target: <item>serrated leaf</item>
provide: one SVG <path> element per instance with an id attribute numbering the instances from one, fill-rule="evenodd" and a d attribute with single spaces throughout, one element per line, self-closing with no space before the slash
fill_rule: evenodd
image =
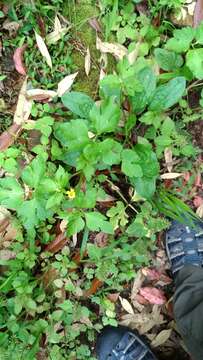
<path id="1" fill-rule="evenodd" d="M 113 234 L 114 232 L 112 225 L 108 222 L 105 216 L 100 213 L 95 211 L 96 212 L 90 212 L 85 214 L 86 222 L 87 227 L 92 231 L 102 231 L 105 233 Z"/>
<path id="2" fill-rule="evenodd" d="M 45 43 L 42 37 L 35 31 L 35 35 L 38 48 L 42 55 L 45 59 L 49 67 L 52 68 L 52 62 L 49 52 Z"/>
<path id="3" fill-rule="evenodd" d="M 36 188 L 41 180 L 43 179 L 43 175 L 45 174 L 46 164 L 45 160 L 41 156 L 37 156 L 31 163 L 31 164 L 24 168 L 24 169 L 21 176 L 23 180 L 26 184 L 32 188 Z"/>
<path id="4" fill-rule="evenodd" d="M 203 79 L 203 65 L 202 61 L 203 57 L 203 49 L 201 48 L 199 49 L 189 50 L 186 56 L 186 64 L 196 78 L 200 80 Z"/>
<path id="5" fill-rule="evenodd" d="M 140 158 L 135 151 L 128 149 L 124 149 L 122 153 L 122 172 L 126 175 L 130 177 L 141 177 L 143 176 L 143 172 L 141 167 L 140 164 Z"/>
<path id="6" fill-rule="evenodd" d="M 0 201 L 1 205 L 6 207 L 9 209 L 18 209 L 21 204 L 22 204 L 24 197 L 24 192 L 20 185 L 16 179 L 12 177 L 7 177 L 0 179 Z"/>
<path id="7" fill-rule="evenodd" d="M 115 131 L 118 125 L 119 121 L 121 117 L 121 111 L 119 105 L 115 103 L 115 101 L 113 97 L 109 97 L 109 98 L 103 101 L 100 106 L 94 105 L 94 106 L 90 112 L 90 117 L 92 125 L 94 128 L 97 134 L 99 134 L 111 132 Z"/>
<path id="8" fill-rule="evenodd" d="M 69 148 L 69 150 L 80 150 L 84 148 L 90 141 L 88 134 L 88 129 L 84 120 L 80 119 L 76 119 L 66 123 L 59 123 L 55 124 L 54 130 L 54 134 L 57 139 L 61 142 L 63 146 L 65 146 Z"/>

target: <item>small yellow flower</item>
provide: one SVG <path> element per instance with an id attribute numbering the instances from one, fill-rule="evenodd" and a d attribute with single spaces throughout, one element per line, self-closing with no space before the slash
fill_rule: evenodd
<path id="1" fill-rule="evenodd" d="M 71 198 L 71 200 L 75 198 L 76 196 L 75 190 L 73 188 L 69 188 L 71 189 L 66 192 L 69 198 L 70 200 Z"/>

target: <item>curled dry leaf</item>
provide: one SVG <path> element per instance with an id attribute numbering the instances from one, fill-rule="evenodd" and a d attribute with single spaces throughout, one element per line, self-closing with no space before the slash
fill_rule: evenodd
<path id="1" fill-rule="evenodd" d="M 98 37 L 97 36 L 96 46 L 97 50 L 99 50 L 103 53 L 110 53 L 118 60 L 122 60 L 124 56 L 126 56 L 128 51 L 127 50 L 124 46 L 119 44 L 115 43 L 102 42 L 100 38 Z"/>
<path id="2" fill-rule="evenodd" d="M 130 314 L 134 314 L 134 311 L 131 304 L 130 304 L 128 300 L 119 296 L 119 299 L 121 303 L 121 305 L 126 312 Z"/>
<path id="3" fill-rule="evenodd" d="M 87 76 L 89 75 L 91 67 L 91 57 L 89 48 L 88 46 L 85 58 L 85 72 Z"/>
<path id="4" fill-rule="evenodd" d="M 161 177 L 160 175 L 161 179 L 166 180 L 171 179 L 175 179 L 184 175 L 183 173 L 164 173 L 166 174 L 162 174 Z"/>
<path id="5" fill-rule="evenodd" d="M 0 151 L 4 151 L 5 150 L 14 143 L 16 139 L 22 130 L 22 126 L 15 123 L 12 125 L 5 131 L 0 135 Z"/>
<path id="6" fill-rule="evenodd" d="M 59 40 L 60 40 L 62 36 L 66 34 L 70 28 L 70 26 L 68 27 L 62 27 L 62 26 L 58 17 L 57 15 L 55 18 L 54 26 L 54 30 L 50 33 L 47 35 L 46 40 L 47 44 L 54 44 Z"/>
<path id="7" fill-rule="evenodd" d="M 172 329 L 167 329 L 162 331 L 155 337 L 156 338 L 152 341 L 151 346 L 154 347 L 158 347 L 162 345 L 170 338 L 172 331 Z"/>
<path id="8" fill-rule="evenodd" d="M 163 305 L 167 300 L 165 296 L 163 291 L 159 289 L 151 287 L 144 287 L 140 289 L 140 295 L 142 296 L 152 304 Z"/>
<path id="9" fill-rule="evenodd" d="M 62 80 L 58 83 L 58 87 L 57 94 L 60 98 L 65 92 L 69 91 L 75 79 L 78 74 L 78 72 L 71 74 L 67 76 Z"/>
<path id="10" fill-rule="evenodd" d="M 172 152 L 170 148 L 166 148 L 164 151 L 165 160 L 167 169 L 170 174 L 171 172 L 173 167 L 172 162 L 173 161 L 172 156 Z"/>
<path id="11" fill-rule="evenodd" d="M 20 74 L 22 75 L 26 75 L 26 69 L 23 60 L 23 55 L 25 50 L 27 46 L 26 44 L 16 49 L 13 56 L 13 59 L 16 71 Z"/>
<path id="12" fill-rule="evenodd" d="M 27 90 L 26 95 L 27 98 L 31 100 L 39 101 L 43 101 L 45 100 L 50 101 L 55 97 L 57 96 L 57 92 L 52 90 L 34 89 L 29 89 L 31 90 Z"/>
<path id="13" fill-rule="evenodd" d="M 45 43 L 42 37 L 35 31 L 35 35 L 38 48 L 42 55 L 45 59 L 49 67 L 52 68 L 52 62 L 49 52 Z"/>
<path id="14" fill-rule="evenodd" d="M 66 245 L 69 240 L 65 233 L 61 233 L 49 244 L 45 247 L 45 251 L 51 252 L 52 253 L 56 253 L 62 249 Z"/>

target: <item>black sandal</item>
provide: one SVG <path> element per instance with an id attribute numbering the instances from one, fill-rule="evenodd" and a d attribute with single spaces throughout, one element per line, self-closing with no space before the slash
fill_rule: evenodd
<path id="1" fill-rule="evenodd" d="M 116 328 L 108 326 L 102 332 L 98 338 L 96 349 L 97 356 L 98 360 L 157 360 L 157 359 L 150 349 L 146 344 L 142 338 L 134 332 L 129 329 L 125 327 L 120 326 Z"/>

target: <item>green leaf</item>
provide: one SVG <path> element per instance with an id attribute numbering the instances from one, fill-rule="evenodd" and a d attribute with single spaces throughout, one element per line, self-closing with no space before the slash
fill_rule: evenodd
<path id="1" fill-rule="evenodd" d="M 26 167 L 23 171 L 21 176 L 23 181 L 29 186 L 32 188 L 36 188 L 43 177 L 45 173 L 46 167 L 46 163 L 45 159 L 41 156 L 39 154 L 31 163 L 31 164 Z"/>
<path id="2" fill-rule="evenodd" d="M 197 43 L 201 44 L 202 46 L 203 42 L 203 22 L 199 23 L 201 24 L 196 28 L 195 40 L 196 38 Z"/>
<path id="3" fill-rule="evenodd" d="M 121 82 L 118 76 L 116 75 L 106 75 L 100 82 L 100 91 L 102 97 L 106 98 L 114 96 L 120 103 L 121 95 Z"/>
<path id="4" fill-rule="evenodd" d="M 167 82 L 169 83 L 159 86 L 155 91 L 152 100 L 149 106 L 149 110 L 156 111 L 162 111 L 168 109 L 179 101 L 183 95 L 186 87 L 186 81 L 184 77 L 177 77 Z"/>
<path id="5" fill-rule="evenodd" d="M 173 34 L 174 37 L 168 40 L 166 44 L 166 49 L 169 50 L 179 53 L 186 52 L 189 48 L 194 38 L 195 34 L 195 29 L 194 29 L 191 27 L 184 27 L 181 29 L 176 29 Z"/>
<path id="6" fill-rule="evenodd" d="M 147 227 L 146 229 L 142 220 L 140 219 L 135 219 L 132 224 L 128 227 L 126 231 L 129 236 L 142 237 L 147 235 L 148 231 Z"/>
<path id="7" fill-rule="evenodd" d="M 88 118 L 90 110 L 91 110 L 94 104 L 94 101 L 87 95 L 83 93 L 79 92 L 75 92 L 71 91 L 73 92 L 68 92 L 63 95 L 62 98 L 61 98 L 64 105 L 65 106 L 72 112 L 82 118 Z"/>
<path id="8" fill-rule="evenodd" d="M 54 119 L 50 116 L 46 116 L 36 121 L 34 128 L 40 131 L 44 136 L 49 137 L 52 131 L 52 126 L 54 122 Z"/>
<path id="9" fill-rule="evenodd" d="M 140 158 L 134 150 L 126 149 L 124 149 L 122 153 L 122 172 L 126 175 L 130 177 L 142 177 L 143 175 L 142 169 L 140 165 Z"/>
<path id="10" fill-rule="evenodd" d="M 20 185 L 16 179 L 12 177 L 7 177 L 0 179 L 0 201 L 1 205 L 6 207 L 9 209 L 18 209 L 21 204 L 22 204 L 24 197 L 24 192 Z"/>
<path id="11" fill-rule="evenodd" d="M 44 220 L 49 216 L 49 212 L 45 209 L 46 201 L 39 199 L 33 198 L 35 199 L 28 200 L 23 202 L 21 206 L 18 210 L 18 214 L 21 218 L 21 220 L 23 224 L 26 229 L 32 229 L 39 224 L 39 222 Z"/>
<path id="12" fill-rule="evenodd" d="M 139 121 L 147 125 L 153 125 L 157 130 L 160 126 L 162 118 L 160 114 L 161 113 L 157 113 L 153 111 L 147 111 L 149 112 L 145 112 L 139 119 Z"/>
<path id="13" fill-rule="evenodd" d="M 152 151 L 151 146 L 150 144 L 144 144 L 138 143 L 134 148 L 136 152 L 140 159 L 140 161 L 139 163 L 142 168 L 143 176 L 145 177 L 152 178 L 158 176 L 159 172 L 159 165 L 155 152 Z"/>
<path id="14" fill-rule="evenodd" d="M 90 212 L 85 214 L 86 222 L 87 227 L 92 231 L 102 231 L 106 233 L 113 234 L 114 232 L 112 225 L 107 221 L 105 216 L 100 213 L 95 211 L 96 212 Z"/>
<path id="15" fill-rule="evenodd" d="M 81 216 L 77 213 L 72 215 L 68 218 L 68 222 L 67 231 L 68 236 L 73 236 L 73 235 L 78 233 L 84 229 L 85 223 Z"/>
<path id="16" fill-rule="evenodd" d="M 58 192 L 56 192 L 56 193 L 49 197 L 49 198 L 46 204 L 46 209 L 50 209 L 50 208 L 59 206 L 63 199 L 63 194 Z"/>
<path id="17" fill-rule="evenodd" d="M 99 144 L 99 146 L 102 156 L 102 161 L 106 164 L 111 166 L 111 165 L 115 164 L 119 164 L 121 160 L 121 154 L 122 148 L 121 144 L 116 141 L 112 139 L 107 139 L 105 140 Z"/>
<path id="18" fill-rule="evenodd" d="M 121 115 L 121 111 L 119 105 L 115 103 L 115 99 L 112 97 L 107 98 L 109 99 L 104 100 L 100 106 L 95 105 L 92 109 L 90 113 L 90 117 L 94 130 L 99 134 L 111 132 L 114 132 L 117 128 Z"/>
<path id="19" fill-rule="evenodd" d="M 55 124 L 54 129 L 54 134 L 56 138 L 60 141 L 62 145 L 68 147 L 70 151 L 76 150 L 80 150 L 84 148 L 90 141 L 88 135 L 88 129 L 85 121 L 80 119 L 75 119 L 77 120 L 72 120 L 69 122 L 63 123 L 59 123 Z"/>
<path id="20" fill-rule="evenodd" d="M 60 164 L 56 172 L 55 177 L 57 182 L 61 188 L 65 188 L 68 184 L 69 179 L 69 175 L 61 165 Z"/>
<path id="21" fill-rule="evenodd" d="M 166 71 L 174 71 L 180 68 L 183 64 L 183 60 L 182 56 L 170 51 L 164 49 L 158 48 L 154 52 L 156 60 L 161 69 L 165 70 Z"/>
<path id="22" fill-rule="evenodd" d="M 155 192 L 156 188 L 156 177 L 149 178 L 145 177 L 141 177 L 143 178 L 131 178 L 131 183 L 135 188 L 137 193 L 142 197 L 146 199 L 151 199 Z"/>
<path id="23" fill-rule="evenodd" d="M 135 93 L 135 94 L 131 99 L 133 111 L 138 112 L 142 112 L 148 103 L 156 87 L 156 77 L 153 71 L 148 67 L 146 67 L 140 71 L 137 76 L 139 81 L 143 88 L 143 90 L 139 92 Z"/>
<path id="24" fill-rule="evenodd" d="M 189 50 L 186 56 L 186 64 L 196 78 L 200 80 L 203 79 L 203 60 L 202 62 L 203 56 L 203 50 L 202 48 L 200 49 Z"/>
<path id="25" fill-rule="evenodd" d="M 171 120 L 168 116 L 164 121 L 161 127 L 161 131 L 164 137 L 165 136 L 170 136 L 172 133 L 173 132 L 175 131 L 175 124 L 173 120 Z"/>

